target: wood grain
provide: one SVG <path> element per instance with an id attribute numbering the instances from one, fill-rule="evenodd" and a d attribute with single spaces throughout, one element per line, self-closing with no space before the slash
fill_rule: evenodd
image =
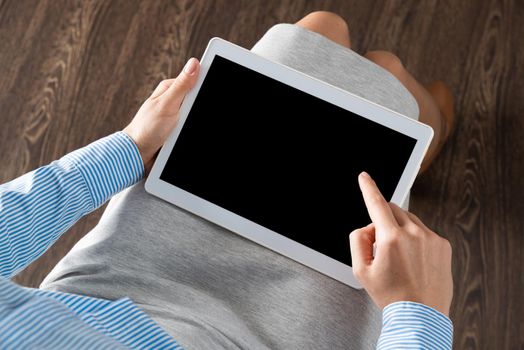
<path id="1" fill-rule="evenodd" d="M 226 0 L 146 1 L 0 0 L 0 106 L 2 126 L 0 130 L 0 181 L 5 182 L 125 126 L 156 84 L 162 79 L 175 76 L 189 56 L 200 57 L 210 37 L 219 36 L 249 48 L 275 23 L 296 21 L 309 12 L 320 9 L 337 12 L 349 21 L 353 49 L 360 53 L 373 49 L 385 49 L 396 53 L 410 71 L 424 83 L 439 79 L 450 85 L 456 98 L 457 128 L 430 171 L 418 178 L 413 191 L 412 210 L 429 225 L 452 242 L 454 253 L 453 267 L 455 282 L 452 316 L 455 326 L 455 347 L 459 349 L 524 349 L 524 100 L 522 96 L 524 89 L 524 2 L 516 0 L 443 0 L 309 1 L 305 0 L 233 1 Z M 83 219 L 58 241 L 47 253 L 16 277 L 17 282 L 27 286 L 37 286 L 59 259 L 96 224 L 102 212 L 103 207 Z"/>

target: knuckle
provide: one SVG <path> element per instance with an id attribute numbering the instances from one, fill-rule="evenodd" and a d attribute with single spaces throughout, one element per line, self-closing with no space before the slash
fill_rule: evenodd
<path id="1" fill-rule="evenodd" d="M 361 280 L 364 276 L 364 268 L 360 265 L 357 265 L 353 266 L 353 273 L 357 279 Z"/>
<path id="2" fill-rule="evenodd" d="M 452 254 L 453 249 L 451 244 L 450 241 L 444 238 L 440 238 L 442 239 L 442 242 L 445 252 L 449 254 Z"/>
<path id="3" fill-rule="evenodd" d="M 409 217 L 414 221 L 417 222 L 417 221 L 421 221 L 418 216 L 408 211 L 406 212 Z"/>
<path id="4" fill-rule="evenodd" d="M 166 79 L 162 80 L 158 85 L 158 88 L 167 88 L 172 82 L 172 80 Z"/>
<path id="5" fill-rule="evenodd" d="M 357 235 L 361 230 L 359 227 L 358 229 L 354 229 L 350 234 L 350 235 L 354 236 L 352 235 Z"/>
<path id="6" fill-rule="evenodd" d="M 390 230 L 385 239 L 385 244 L 389 246 L 390 247 L 394 247 L 399 245 L 401 241 L 402 233 L 400 229 L 398 228 L 394 228 Z"/>
<path id="7" fill-rule="evenodd" d="M 190 85 L 190 79 L 186 75 L 182 74 L 175 79 L 174 84 L 176 84 L 176 87 L 180 89 L 188 89 Z"/>
<path id="8" fill-rule="evenodd" d="M 388 204 L 392 210 L 394 210 L 400 212 L 406 213 L 407 212 L 396 204 L 392 202 L 388 202 Z"/>
<path id="9" fill-rule="evenodd" d="M 421 228 L 415 225 L 410 231 L 412 232 L 412 236 L 417 239 L 421 240 L 426 238 L 427 236 L 425 231 Z"/>
<path id="10" fill-rule="evenodd" d="M 357 237 L 362 235 L 363 233 L 363 232 L 362 228 L 360 228 L 353 230 L 350 234 L 350 236 L 354 237 L 358 238 Z"/>
<path id="11" fill-rule="evenodd" d="M 158 99 L 158 101 L 156 101 L 153 107 L 155 115 L 163 115 L 167 110 L 167 101 L 164 99 Z"/>
<path id="12" fill-rule="evenodd" d="M 395 226 L 390 229 L 390 236 L 396 240 L 400 239 L 400 238 L 404 232 L 404 231 L 401 227 Z"/>

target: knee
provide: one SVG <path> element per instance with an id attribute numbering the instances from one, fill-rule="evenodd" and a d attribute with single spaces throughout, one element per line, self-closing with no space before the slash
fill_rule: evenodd
<path id="1" fill-rule="evenodd" d="M 350 42 L 349 37 L 349 28 L 347 23 L 340 15 L 327 11 L 316 11 L 307 15 L 298 22 L 296 23 L 299 25 L 323 35 L 340 44 L 349 47 Z"/>
<path id="2" fill-rule="evenodd" d="M 333 29 L 342 34 L 349 35 L 349 28 L 347 22 L 339 15 L 335 13 L 327 11 L 315 11 L 305 16 L 304 18 L 310 19 L 310 20 L 323 25 L 324 27 Z"/>
<path id="3" fill-rule="evenodd" d="M 401 61 L 397 56 L 390 52 L 386 51 L 371 51 L 363 55 L 368 59 L 372 61 L 376 64 L 387 70 L 399 79 L 404 75 L 405 69 Z"/>

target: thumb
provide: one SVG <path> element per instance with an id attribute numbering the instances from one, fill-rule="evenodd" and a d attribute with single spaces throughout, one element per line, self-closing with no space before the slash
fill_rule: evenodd
<path id="1" fill-rule="evenodd" d="M 191 58 L 186 64 L 183 69 L 180 73 L 174 80 L 165 93 L 160 96 L 160 97 L 168 108 L 179 108 L 185 96 L 189 91 L 195 84 L 197 80 L 200 65 L 199 61 L 195 58 Z"/>
<path id="2" fill-rule="evenodd" d="M 375 241 L 375 227 L 373 223 L 367 226 L 356 230 L 351 233 L 349 237 L 350 239 L 350 246 L 352 258 L 352 266 L 355 276 L 359 279 L 361 279 L 365 270 L 373 262 L 373 245 Z"/>

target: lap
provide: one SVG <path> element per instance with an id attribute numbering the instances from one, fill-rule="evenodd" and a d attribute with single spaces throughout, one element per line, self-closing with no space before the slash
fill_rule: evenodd
<path id="1" fill-rule="evenodd" d="M 286 348 L 311 347 L 314 342 L 322 342 L 331 348 L 373 348 L 380 329 L 381 316 L 364 291 L 355 290 L 282 256 L 242 238 L 235 234 L 145 193 L 142 182 L 113 198 L 98 226 L 81 240 L 44 281 L 42 288 L 109 299 L 128 296 L 181 343 L 197 348 L 229 348 L 236 344 L 243 348 Z"/>
<path id="2" fill-rule="evenodd" d="M 280 63 L 359 96 L 414 119 L 418 119 L 419 112 L 417 102 L 407 89 L 391 73 L 362 56 L 347 48 L 327 39 L 321 35 L 298 26 L 290 24 L 278 24 L 269 29 L 262 39 L 253 47 L 252 51 L 266 58 Z"/>
<path id="3" fill-rule="evenodd" d="M 146 194 L 142 182 L 113 197 L 99 223 L 55 268 L 42 284 L 42 288 L 111 299 L 128 296 L 183 345 L 195 348 L 310 348 L 322 342 L 326 348 L 374 348 L 381 327 L 381 314 L 364 291 L 355 290 L 183 210 Z M 252 50 L 258 54 L 279 62 L 413 117 L 419 113 L 401 84 L 354 53 L 304 29 L 289 25 L 280 25 L 272 28 Z"/>

